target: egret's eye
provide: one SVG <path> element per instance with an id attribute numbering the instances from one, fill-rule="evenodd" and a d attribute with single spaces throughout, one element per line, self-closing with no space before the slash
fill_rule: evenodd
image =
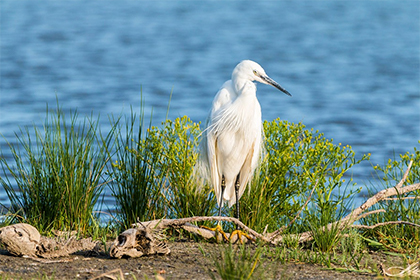
<path id="1" fill-rule="evenodd" d="M 255 70 L 253 70 L 254 75 L 257 75 L 259 73 Z"/>

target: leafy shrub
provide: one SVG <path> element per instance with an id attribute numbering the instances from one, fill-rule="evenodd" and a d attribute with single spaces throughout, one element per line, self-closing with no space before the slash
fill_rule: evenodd
<path id="1" fill-rule="evenodd" d="M 349 146 L 334 145 L 331 140 L 326 139 L 323 134 L 316 131 L 306 129 L 302 123 L 295 124 L 277 119 L 271 122 L 265 121 L 264 125 L 266 153 L 263 158 L 259 174 L 252 183 L 249 193 L 245 193 L 241 201 L 241 213 L 248 213 L 241 217 L 244 223 L 258 231 L 262 231 L 267 224 L 269 230 L 274 230 L 289 223 L 304 204 L 312 189 L 318 180 L 309 208 L 314 210 L 304 212 L 308 220 L 319 216 L 318 211 L 335 211 L 339 208 L 345 207 L 344 201 L 361 190 L 351 190 L 346 194 L 346 187 L 353 179 L 345 173 L 353 166 L 370 157 L 366 154 L 359 160 L 355 160 L 355 154 Z M 347 185 L 345 176 L 348 176 Z"/>
<path id="2" fill-rule="evenodd" d="M 149 131 L 150 138 L 150 143 L 161 146 L 163 155 L 161 160 L 158 164 L 158 169 L 165 172 L 165 176 L 166 180 L 164 188 L 162 188 L 163 202 L 166 206 L 166 216 L 173 218 L 178 218 L 194 216 L 209 216 L 213 214 L 216 203 L 211 189 L 207 186 L 200 188 L 196 186 L 193 177 L 193 170 L 198 156 L 197 151 L 198 139 L 200 135 L 199 124 L 192 122 L 188 117 L 176 118 L 174 121 L 168 120 L 162 124 L 162 128 L 154 127 Z"/>

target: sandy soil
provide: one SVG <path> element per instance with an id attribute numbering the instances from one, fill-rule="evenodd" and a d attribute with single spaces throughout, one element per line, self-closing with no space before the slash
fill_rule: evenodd
<path id="1" fill-rule="evenodd" d="M 40 279 L 43 274 L 54 279 L 91 279 L 105 273 L 115 276 L 121 271 L 125 280 L 132 279 L 154 279 L 157 272 L 165 279 L 211 279 L 208 270 L 211 269 L 216 276 L 217 274 L 211 258 L 203 256 L 200 250 L 199 245 L 207 252 L 213 253 L 218 251 L 217 244 L 190 242 L 170 242 L 171 255 L 162 256 L 151 256 L 134 259 L 111 259 L 102 251 L 99 255 L 89 256 L 82 254 L 74 254 L 69 257 L 56 260 L 50 263 L 43 259 L 39 260 L 27 258 L 14 257 L 4 250 L 0 250 L 0 279 Z M 262 263 L 265 274 L 264 279 L 329 279 L 333 280 L 348 279 L 375 279 L 377 275 L 349 272 L 340 272 L 324 269 L 320 266 L 300 263 L 292 263 L 282 264 L 273 260 Z M 97 279 L 112 279 L 110 278 L 102 277 Z M 380 258 L 378 255 L 372 258 Z"/>

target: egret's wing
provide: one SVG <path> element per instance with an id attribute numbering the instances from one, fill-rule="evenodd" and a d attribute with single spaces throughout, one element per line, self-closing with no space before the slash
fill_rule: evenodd
<path id="1" fill-rule="evenodd" d="M 252 179 L 255 169 L 257 169 L 260 163 L 261 159 L 261 153 L 263 149 L 262 131 L 261 134 L 257 134 L 257 136 L 254 141 L 248 153 L 240 172 L 240 183 L 239 181 L 240 186 L 238 195 L 240 199 L 244 192 L 247 186 Z M 236 199 L 229 203 L 229 207 L 236 203 Z"/>
<path id="2" fill-rule="evenodd" d="M 235 99 L 236 95 L 234 92 L 231 80 L 227 80 L 223 85 L 215 96 L 213 101 L 211 110 L 210 114 L 210 119 L 212 119 L 211 117 L 215 115 L 213 114 L 218 111 L 224 106 L 227 104 L 231 104 L 234 99 Z"/>
<path id="3" fill-rule="evenodd" d="M 220 204 L 221 190 L 221 182 L 222 178 L 220 173 L 218 169 L 217 154 L 217 140 L 218 134 L 220 127 L 217 123 L 217 116 L 224 107 L 228 104 L 232 103 L 233 94 L 231 82 L 230 80 L 225 83 L 216 95 L 213 101 L 211 112 L 210 112 L 203 138 L 205 141 L 204 145 L 202 152 L 205 152 L 207 156 L 208 170 L 211 183 L 214 189 L 218 204 Z"/>

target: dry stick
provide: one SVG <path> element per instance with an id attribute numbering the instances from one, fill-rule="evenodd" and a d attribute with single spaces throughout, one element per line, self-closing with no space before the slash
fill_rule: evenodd
<path id="1" fill-rule="evenodd" d="M 136 226 L 140 225 L 146 227 L 158 228 L 159 229 L 169 227 L 181 227 L 191 223 L 203 221 L 220 221 L 231 222 L 237 225 L 244 230 L 248 232 L 255 237 L 263 240 L 270 243 L 270 240 L 264 236 L 259 233 L 248 227 L 239 220 L 235 218 L 231 217 L 222 217 L 218 216 L 212 217 L 205 217 L 197 216 L 195 217 L 184 218 L 176 219 L 166 219 L 156 220 L 134 224 Z M 195 228 L 196 230 L 201 231 L 208 231 L 208 230 L 196 227 Z M 187 226 L 192 226 L 191 224 Z"/>
<path id="2" fill-rule="evenodd" d="M 403 224 L 412 226 L 416 227 L 420 227 L 420 225 L 418 224 L 413 223 L 404 221 L 389 221 L 387 222 L 380 223 L 373 225 L 369 226 L 365 225 L 352 225 L 351 227 L 355 228 L 372 229 L 381 226 L 392 224 Z"/>
<path id="3" fill-rule="evenodd" d="M 418 196 L 414 197 L 409 197 L 397 198 L 399 197 L 395 198 L 386 198 L 382 199 L 385 201 L 389 201 L 393 200 L 391 201 L 402 200 L 416 199 L 420 199 L 420 197 Z"/>
<path id="4" fill-rule="evenodd" d="M 379 210 L 375 210 L 367 212 L 357 217 L 355 221 L 359 220 L 363 218 L 372 214 L 380 213 L 384 213 L 387 212 L 383 209 L 377 209 Z"/>
<path id="5" fill-rule="evenodd" d="M 280 229 L 274 232 L 275 236 L 273 233 L 269 234 L 273 237 L 268 238 L 261 234 L 248 227 L 239 220 L 235 218 L 231 217 L 189 217 L 191 218 L 171 219 L 166 219 L 156 220 L 145 222 L 139 222 L 132 226 L 139 226 L 146 227 L 150 226 L 153 228 L 179 227 L 183 227 L 188 231 L 203 235 L 202 232 L 207 232 L 208 230 L 191 225 L 186 225 L 189 223 L 204 221 L 221 221 L 230 222 L 234 223 L 255 237 L 269 243 L 273 243 L 272 241 L 276 235 L 280 234 L 285 228 Z M 319 181 L 317 180 L 310 194 L 305 203 L 293 220 L 289 223 L 288 228 L 294 222 L 306 206 L 310 199 Z M 188 226 L 186 228 L 183 226 Z"/>
<path id="6" fill-rule="evenodd" d="M 317 179 L 315 184 L 311 192 L 303 206 L 294 218 L 287 226 L 286 228 L 291 226 L 300 215 L 300 214 L 306 206 L 310 200 L 311 197 L 318 184 L 319 180 Z"/>
<path id="7" fill-rule="evenodd" d="M 303 206 L 299 211 L 291 222 L 286 226 L 284 226 L 270 234 L 271 235 L 270 239 L 274 239 L 277 235 L 281 234 L 285 229 L 290 227 L 300 215 L 303 210 L 306 206 L 310 200 L 311 196 L 312 196 L 314 191 L 318 184 L 319 180 L 317 179 L 315 184 L 311 192 Z"/>
<path id="8" fill-rule="evenodd" d="M 416 262 L 418 263 L 413 263 L 408 266 L 408 267 L 404 269 L 400 267 L 391 267 L 387 269 L 386 269 L 382 263 L 379 266 L 381 271 L 384 276 L 399 277 L 410 277 L 408 276 L 416 277 L 420 277 L 420 262 Z M 401 271 L 398 273 L 391 273 L 391 271 L 395 271 L 397 269 Z"/>
<path id="9" fill-rule="evenodd" d="M 115 280 L 120 279 L 120 280 L 124 280 L 124 278 L 122 270 L 119 268 L 108 272 L 106 272 L 102 274 L 95 277 L 89 279 L 89 280 L 93 280 L 100 279 L 104 277 Z M 118 276 L 113 276 L 114 273 L 118 273 L 119 274 L 119 278 Z"/>
<path id="10" fill-rule="evenodd" d="M 142 222 L 132 225 L 135 226 L 140 226 L 161 229 L 169 227 L 183 227 L 189 231 L 203 236 L 202 232 L 212 232 L 189 224 L 188 223 L 203 221 L 225 221 L 234 223 L 254 236 L 264 241 L 274 244 L 281 242 L 283 238 L 281 235 L 278 239 L 272 238 L 268 238 L 262 235 L 243 224 L 242 222 L 235 218 L 229 217 L 189 217 L 191 218 L 171 219 L 165 219 Z M 367 200 L 363 205 L 354 210 L 347 216 L 341 220 L 327 225 L 326 227 L 330 228 L 339 222 L 340 227 L 343 227 L 347 224 L 352 224 L 357 220 L 370 214 L 382 212 L 378 210 L 369 212 L 362 215 L 363 212 L 368 208 L 387 197 L 400 194 L 399 195 L 416 190 L 420 189 L 420 183 L 413 184 L 408 186 L 402 187 L 407 177 L 412 165 L 413 161 L 411 161 L 401 181 L 394 187 L 383 190 Z M 311 232 L 299 233 L 299 243 L 311 240 Z"/>
<path id="11" fill-rule="evenodd" d="M 51 260 L 35 257 L 28 257 L 24 256 L 24 258 L 27 258 L 38 262 L 47 264 L 54 263 L 65 263 L 73 261 L 73 259 L 63 259 L 55 260 Z"/>

